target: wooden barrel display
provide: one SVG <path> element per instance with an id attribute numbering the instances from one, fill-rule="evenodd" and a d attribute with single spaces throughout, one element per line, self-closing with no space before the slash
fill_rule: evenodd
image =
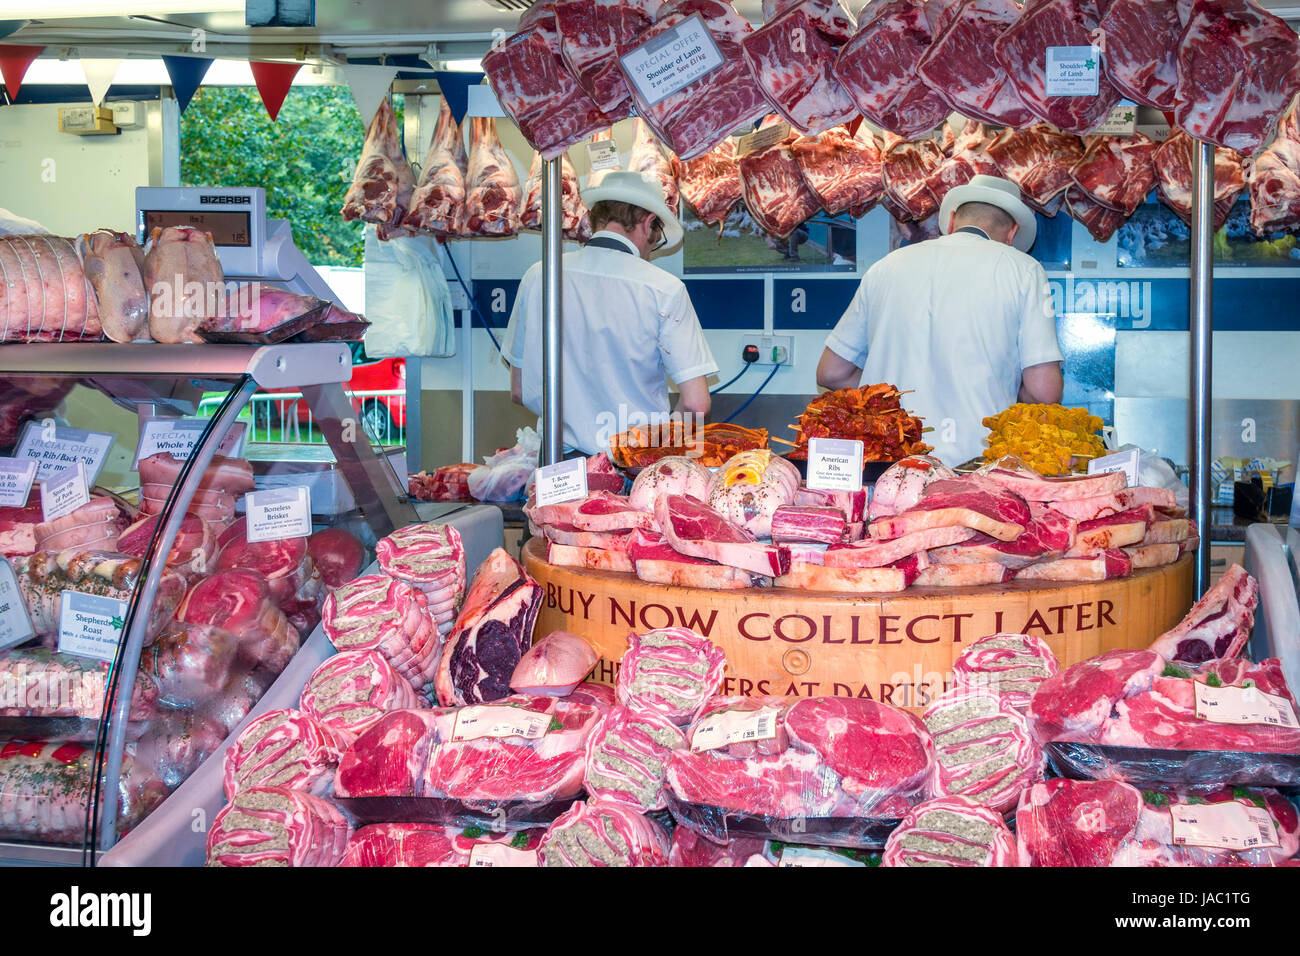
<path id="1" fill-rule="evenodd" d="M 1146 648 L 1157 636 L 1177 624 L 1192 605 L 1194 582 L 1191 554 L 1170 565 L 1099 583 L 1074 583 L 1046 586 L 1039 582 L 1011 583 L 983 588 L 911 588 L 900 593 L 855 595 L 776 588 L 723 591 L 650 584 L 628 574 L 554 566 L 545 561 L 545 541 L 534 537 L 523 549 L 524 564 L 546 593 L 534 633 L 567 630 L 584 637 L 602 654 L 593 678 L 613 684 L 629 633 L 679 625 L 691 628 L 726 650 L 727 662 L 724 695 L 851 696 L 879 700 L 920 711 L 952 684 L 952 663 L 975 639 L 998 632 L 1026 633 L 1044 638 L 1063 667 L 1115 648 Z"/>

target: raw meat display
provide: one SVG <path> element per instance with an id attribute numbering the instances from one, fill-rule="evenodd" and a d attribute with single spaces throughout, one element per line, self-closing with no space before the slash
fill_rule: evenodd
<path id="1" fill-rule="evenodd" d="M 312 560 L 306 538 L 290 538 L 259 542 L 250 542 L 241 534 L 224 546 L 219 554 L 216 567 L 217 571 L 248 570 L 262 577 L 274 602 L 288 615 L 310 608 L 313 613 L 320 604 L 324 591 L 324 583 Z"/>
<path id="2" fill-rule="evenodd" d="M 574 691 L 567 695 L 570 701 L 576 703 L 585 703 L 594 707 L 603 714 L 616 704 L 616 693 L 613 687 L 591 681 L 584 681 L 577 686 Z"/>
<path id="3" fill-rule="evenodd" d="M 1007 633 L 998 633 L 981 638 L 969 646 L 953 663 L 953 672 L 956 689 L 987 690 L 997 695 L 1021 712 L 1025 711 L 1034 693 L 1042 682 L 1058 673 L 1059 668 L 1054 653 L 1041 638 L 1031 635 Z"/>
<path id="4" fill-rule="evenodd" d="M 698 219 L 707 224 L 717 224 L 721 227 L 730 211 L 743 196 L 738 163 L 735 154 L 735 141 L 728 137 L 713 149 L 693 159 L 680 163 L 679 182 L 680 194 L 691 207 Z"/>
<path id="5" fill-rule="evenodd" d="M 255 282 L 242 285 L 238 290 L 231 292 L 224 307 L 219 307 L 198 326 L 196 333 L 253 333 L 268 334 L 289 326 L 295 330 L 301 328 L 305 321 L 319 326 L 328 303 L 313 296 L 300 295 L 285 291 L 266 284 Z"/>
<path id="6" fill-rule="evenodd" d="M 602 550 L 597 548 L 581 546 L 571 546 L 552 542 L 548 545 L 547 560 L 551 565 L 628 573 L 634 572 L 634 565 L 624 550 Z"/>
<path id="7" fill-rule="evenodd" d="M 213 567 L 217 551 L 217 537 L 214 525 L 188 513 L 183 519 L 166 562 L 167 567 L 174 567 L 188 574 L 199 575 L 209 573 Z M 153 538 L 160 516 L 146 516 L 121 530 L 112 549 L 119 553 L 138 558 L 143 558 Z"/>
<path id="8" fill-rule="evenodd" d="M 361 827 L 354 832 L 339 867 L 467 867 L 476 864 L 471 861 L 478 847 L 499 847 L 506 852 L 492 854 L 492 866 L 536 866 L 535 848 L 540 837 L 540 831 L 517 831 L 513 833 L 470 835 L 479 831 L 459 830 L 434 824 L 408 823 L 383 823 Z"/>
<path id="9" fill-rule="evenodd" d="M 225 296 L 224 275 L 211 234 L 190 227 L 174 226 L 163 229 L 155 228 L 145 249 L 142 277 L 150 296 L 149 335 L 158 342 L 167 343 L 203 342 L 196 330 L 223 311 Z"/>
<path id="10" fill-rule="evenodd" d="M 562 232 L 565 238 L 585 242 L 592 234 L 588 212 L 580 196 L 577 174 L 566 154 L 561 157 L 561 184 Z M 541 153 L 535 155 L 523 193 L 523 203 L 520 213 L 520 225 L 521 229 L 541 231 L 543 227 L 542 199 L 543 173 Z"/>
<path id="11" fill-rule="evenodd" d="M 115 501 L 111 497 L 97 497 L 67 514 L 49 521 L 36 524 L 33 530 L 36 550 L 57 552 L 73 548 L 85 550 L 112 550 L 124 526 L 123 519 Z"/>
<path id="12" fill-rule="evenodd" d="M 967 184 L 977 175 L 1001 176 L 1000 171 L 995 161 L 988 155 L 987 150 L 993 139 L 983 124 L 974 120 L 968 120 L 961 133 L 955 138 L 951 153 L 926 180 L 926 185 L 936 202 L 941 206 L 949 191 L 959 186 Z"/>
<path id="13" fill-rule="evenodd" d="M 1120 99 L 1120 94 L 1103 74 L 1099 79 L 1099 90 L 1096 96 L 1048 96 L 1047 91 L 1047 49 L 1054 46 L 1073 47 L 1094 46 L 1092 33 L 1098 26 L 1094 11 L 1088 10 L 1080 0 L 1036 0 L 1027 5 L 1020 17 L 998 37 L 993 46 L 994 55 L 1005 71 L 1017 95 L 1037 117 L 1063 131 L 1081 134 L 1088 133 L 1103 122 Z"/>
<path id="14" fill-rule="evenodd" d="M 1003 126 L 1021 128 L 1032 124 L 1036 117 L 1020 98 L 1004 67 L 990 53 L 996 40 L 1020 15 L 1020 6 L 1013 0 L 965 0 L 953 5 L 947 27 L 937 34 L 916 68 L 921 79 L 957 111 L 970 118 Z"/>
<path id="15" fill-rule="evenodd" d="M 656 517 L 669 544 L 677 551 L 688 556 L 706 559 L 761 575 L 774 576 L 786 573 L 790 567 L 789 549 L 783 546 L 757 543 L 750 534 L 730 523 L 714 509 L 687 496 L 670 495 L 660 498 L 656 504 Z"/>
<path id="16" fill-rule="evenodd" d="M 218 694 L 231 683 L 240 660 L 240 645 L 235 635 L 225 629 L 211 625 L 197 625 L 172 622 L 165 627 L 157 639 L 142 651 L 140 661 L 140 674 L 150 676 L 156 684 L 158 698 L 167 706 L 183 708 L 195 706 Z"/>
<path id="17" fill-rule="evenodd" d="M 1293 106 L 1280 122 L 1277 136 L 1269 146 L 1246 164 L 1246 179 L 1250 190 L 1251 226 L 1255 233 L 1260 236 L 1300 228 L 1300 120 L 1297 116 L 1297 107 Z"/>
<path id="18" fill-rule="evenodd" d="M 817 542 L 833 545 L 841 541 L 846 533 L 846 523 L 843 511 L 835 508 L 786 506 L 777 507 L 771 516 L 771 539 L 778 544 L 797 542 Z"/>
<path id="19" fill-rule="evenodd" d="M 409 491 L 412 497 L 426 501 L 467 501 L 471 499 L 468 483 L 468 474 L 481 466 L 473 463 L 460 463 L 439 467 L 431 473 L 423 471 L 409 476 Z"/>
<path id="20" fill-rule="evenodd" d="M 932 139 L 900 140 L 891 144 L 887 141 L 883 157 L 883 172 L 884 192 L 882 201 L 893 217 L 901 221 L 923 221 L 938 211 L 939 203 L 927 185 L 931 178 L 942 166 L 945 157 L 939 145 Z"/>
<path id="21" fill-rule="evenodd" d="M 402 223 L 411 208 L 415 180 L 404 150 L 395 114 L 386 97 L 372 118 L 352 182 L 345 196 L 342 216 L 345 221 L 359 220 L 377 225 L 379 238 L 387 239 L 400 233 Z"/>
<path id="22" fill-rule="evenodd" d="M 448 633 L 465 591 L 466 581 L 465 552 L 461 537 L 454 526 L 431 522 L 398 529 L 376 543 L 376 554 L 380 568 L 385 574 L 408 583 L 424 592 L 429 599 L 431 611 L 442 635 Z"/>
<path id="23" fill-rule="evenodd" d="M 1090 556 L 1102 551 L 1137 544 L 1144 539 L 1149 522 L 1153 519 L 1153 509 L 1148 505 L 1076 524 L 1076 543 L 1066 552 L 1065 557 Z"/>
<path id="24" fill-rule="evenodd" d="M 282 787 L 322 796 L 331 786 L 338 763 L 351 742 L 351 736 L 305 712 L 291 709 L 269 711 L 250 723 L 226 751 L 223 761 L 223 786 L 228 800 L 241 790 L 258 787 Z"/>
<path id="25" fill-rule="evenodd" d="M 267 584 L 259 574 L 242 570 L 220 572 L 203 579 L 188 590 L 176 611 L 177 620 L 187 624 L 219 626 L 229 631 L 238 639 L 241 657 L 278 673 L 285 667 L 299 647 L 300 635 L 271 597 Z"/>
<path id="26" fill-rule="evenodd" d="M 575 803 L 569 811 L 557 818 L 545 832 L 537 849 L 538 866 L 550 867 L 663 866 L 667 864 L 670 841 L 667 831 L 648 817 L 603 800 Z"/>
<path id="27" fill-rule="evenodd" d="M 1088 739 L 1095 735 L 1110 716 L 1115 705 L 1121 700 L 1150 689 L 1155 678 L 1165 667 L 1165 660 L 1152 651 L 1115 650 L 1079 663 L 1042 681 L 1029 704 L 1028 713 L 1035 736 L 1041 742 L 1063 738 Z"/>
<path id="28" fill-rule="evenodd" d="M 802 136 L 790 145 L 805 182 L 827 214 L 833 216 L 850 211 L 855 218 L 860 218 L 876 205 L 884 191 L 883 169 L 879 145 L 865 124 L 852 136 L 845 127 L 834 127 L 814 137 Z"/>
<path id="29" fill-rule="evenodd" d="M 9 740 L 0 745 L 0 839 L 37 841 L 42 843 L 81 844 L 86 837 L 87 801 L 96 779 L 95 748 L 74 743 Z M 152 770 L 135 760 L 129 749 L 125 753 L 116 797 L 119 808 L 118 825 L 124 833 L 139 824 L 168 795 L 163 782 Z"/>
<path id="30" fill-rule="evenodd" d="M 711 642 L 687 628 L 666 628 L 641 634 L 628 634 L 628 647 L 621 661 L 616 687 L 617 702 L 639 714 L 650 713 L 655 714 L 678 726 L 684 726 L 693 721 L 721 686 L 725 662 L 724 652 Z"/>
<path id="31" fill-rule="evenodd" d="M 755 80 L 744 58 L 741 42 L 754 31 L 749 23 L 725 0 L 679 0 L 663 7 L 655 23 L 638 37 L 637 45 L 648 44 L 696 14 L 701 16 L 723 59 L 723 65 L 682 89 L 651 106 L 633 86 L 631 90 L 637 114 L 646 121 L 662 143 L 684 162 L 709 152 L 735 130 L 768 114 L 770 106 L 762 89 Z"/>
<path id="32" fill-rule="evenodd" d="M 252 466 L 244 459 L 214 455 L 199 484 L 199 491 L 219 492 L 231 495 L 239 495 L 255 489 Z M 144 485 L 164 485 L 169 489 L 179 478 L 184 462 L 165 452 L 140 459 L 137 470 Z"/>
<path id="33" fill-rule="evenodd" d="M 1015 866 L 1017 861 L 1017 841 L 998 812 L 960 796 L 945 796 L 921 803 L 909 809 L 886 843 L 880 866 L 885 867 L 992 867 Z"/>
<path id="34" fill-rule="evenodd" d="M 1002 541 L 1014 541 L 1030 523 L 1031 517 L 1027 503 L 1016 494 L 978 477 L 962 477 L 936 481 L 926 486 L 920 501 L 903 512 L 874 520 L 869 529 L 870 536 L 877 539 L 890 539 L 933 528 L 959 526 L 982 532 Z"/>
<path id="35" fill-rule="evenodd" d="M 1064 195 L 1064 205 L 1070 217 L 1081 223 L 1098 242 L 1108 242 L 1123 224 L 1127 217 L 1122 213 L 1096 202 L 1088 193 L 1076 185 L 1070 185 Z"/>
<path id="36" fill-rule="evenodd" d="M 790 144 L 794 140 L 788 139 L 763 149 L 741 156 L 738 161 L 742 195 L 747 209 L 762 229 L 773 238 L 785 238 L 821 209 L 816 196 L 805 182 Z"/>
<path id="37" fill-rule="evenodd" d="M 680 214 L 680 191 L 678 183 L 675 158 L 667 151 L 644 121 L 639 118 L 634 121 L 634 143 L 627 162 L 628 171 L 640 173 L 645 178 L 658 183 L 663 193 L 667 207 L 676 216 Z"/>
<path id="38" fill-rule="evenodd" d="M 896 538 L 885 540 L 866 538 L 857 542 L 831 546 L 824 554 L 824 564 L 828 567 L 859 568 L 879 568 L 889 566 L 911 555 L 960 543 L 974 537 L 978 533 L 971 529 L 958 525 L 925 529 L 905 534 Z"/>
<path id="39" fill-rule="evenodd" d="M 1073 180 L 1094 201 L 1129 216 L 1142 204 L 1148 192 L 1155 186 L 1156 176 L 1152 159 L 1158 144 L 1139 133 L 1132 136 L 1100 136 L 1092 139 L 1083 157 L 1072 171 Z"/>
<path id="40" fill-rule="evenodd" d="M 603 113 L 573 77 L 562 58 L 553 5 L 548 3 L 535 6 L 521 19 L 519 32 L 489 51 L 483 58 L 482 67 L 502 107 L 516 123 L 525 139 L 547 159 L 556 158 L 570 146 L 609 126 L 627 113 L 622 110 L 612 114 Z"/>
<path id="41" fill-rule="evenodd" d="M 379 796 L 415 796 L 421 794 L 426 769 L 432 752 L 439 742 L 441 733 L 445 737 L 449 722 L 455 719 L 445 710 L 406 710 L 393 710 L 384 714 L 354 740 L 341 757 L 334 783 L 334 794 L 341 798 Z"/>
<path id="42" fill-rule="evenodd" d="M 1003 583 L 1012 579 L 1015 574 L 1012 570 L 996 562 L 974 562 L 965 564 L 931 564 L 923 569 L 916 577 L 913 583 L 920 587 L 981 587 Z"/>
<path id="43" fill-rule="evenodd" d="M 756 537 L 770 537 L 772 517 L 779 507 L 791 505 L 801 481 L 797 466 L 765 449 L 739 453 L 730 459 L 711 477 L 706 500 L 708 505 L 737 527 Z"/>
<path id="44" fill-rule="evenodd" d="M 1136 486 L 1124 490 L 1077 499 L 1059 499 L 1051 502 L 1051 510 L 1081 522 L 1091 521 L 1147 505 L 1155 508 L 1174 509 L 1177 505 L 1173 492 L 1163 488 Z"/>
<path id="45" fill-rule="evenodd" d="M 876 482 L 866 515 L 872 520 L 897 514 L 918 504 L 926 487 L 935 481 L 954 478 L 956 474 L 938 459 L 922 455 L 905 457 L 889 466 Z"/>
<path id="46" fill-rule="evenodd" d="M 464 236 L 508 237 L 517 234 L 520 228 L 520 212 L 524 196 L 514 167 L 498 136 L 494 117 L 476 117 L 471 119 L 470 148 L 466 180 Z"/>
<path id="47" fill-rule="evenodd" d="M 654 711 L 620 705 L 612 708 L 605 714 L 588 740 L 585 762 L 584 787 L 590 798 L 622 805 L 638 813 L 664 809 L 667 805 L 664 777 L 668 752 L 688 747 L 687 741 L 681 730 L 672 722 Z"/>
<path id="48" fill-rule="evenodd" d="M 566 697 L 587 677 L 599 659 L 598 653 L 582 637 L 563 631 L 555 631 L 535 643 L 522 657 L 512 673 L 510 683 L 511 689 L 520 694 Z"/>
<path id="49" fill-rule="evenodd" d="M 187 709 L 163 711 L 136 745 L 135 759 L 152 768 L 168 791 L 175 789 L 197 770 L 204 760 L 220 751 L 229 732 L 225 723 L 204 713 Z"/>
<path id="50" fill-rule="evenodd" d="M 1132 560 L 1121 549 L 1102 550 L 1091 557 L 1063 557 L 1030 565 L 1016 572 L 1016 580 L 1055 581 L 1090 581 L 1095 582 L 1128 576 L 1132 570 Z"/>
<path id="51" fill-rule="evenodd" d="M 360 572 L 365 562 L 366 548 L 353 534 L 342 528 L 328 528 L 314 533 L 308 540 L 308 548 L 313 562 L 320 573 L 326 587 L 335 589 L 353 580 Z"/>
<path id="52" fill-rule="evenodd" d="M 0 717 L 70 717 L 96 721 L 102 716 L 110 670 L 109 663 L 41 648 L 29 648 L 0 651 Z M 151 719 L 157 712 L 159 689 L 148 674 L 138 673 L 132 689 L 128 719 L 134 723 Z"/>
<path id="53" fill-rule="evenodd" d="M 833 73 L 867 119 L 883 129 L 904 137 L 918 136 L 939 126 L 952 108 L 942 95 L 926 85 L 917 74 L 917 69 L 935 37 L 947 24 L 946 17 L 931 23 L 924 0 L 889 0 L 872 3 L 861 12 L 858 32 L 839 53 Z"/>
<path id="54" fill-rule="evenodd" d="M 829 566 L 803 561 L 792 561 L 790 572 L 775 578 L 775 586 L 799 589 L 853 593 L 876 593 L 901 591 L 912 585 L 930 565 L 924 552 L 902 558 L 884 567 L 874 568 Z"/>
<path id="55" fill-rule="evenodd" d="M 581 531 L 571 525 L 546 525 L 541 529 L 552 546 L 565 546 L 566 548 L 588 550 L 601 550 L 609 552 L 626 552 L 631 531 L 623 531 L 606 533 Z"/>
<path id="56" fill-rule="evenodd" d="M 65 238 L 43 235 L 0 235 L 0 280 L 6 293 L 0 300 L 0 342 L 41 342 L 98 339 L 103 333 L 95 292 L 72 242 Z"/>
<path id="57" fill-rule="evenodd" d="M 239 791 L 215 818 L 207 838 L 207 865 L 226 867 L 260 866 L 335 867 L 342 860 L 353 828 L 333 803 L 302 791 L 275 787 L 259 787 Z"/>
<path id="58" fill-rule="evenodd" d="M 776 867 L 779 858 L 770 841 L 760 838 L 739 836 L 721 843 L 706 838 L 685 826 L 677 826 L 673 832 L 668 865 L 672 867 Z"/>
<path id="59" fill-rule="evenodd" d="M 26 420 L 49 417 L 48 413 L 54 411 L 76 384 L 70 377 L 29 377 L 13 376 L 0 383 L 0 448 L 11 449 L 19 437 Z M 29 498 L 28 506 L 39 505 L 39 496 L 34 500 Z M 0 331 L 0 341 L 6 341 L 3 336 Z M 0 247 L 0 260 L 4 258 Z M 1 247 L 4 240 L 0 238 Z"/>
<path id="60" fill-rule="evenodd" d="M 464 227 L 463 218 L 466 189 L 467 156 L 460 129 L 451 112 L 445 95 L 440 100 L 440 114 L 421 171 L 410 200 L 410 209 L 402 223 L 404 227 L 417 231 L 428 232 L 440 237 L 458 236 Z"/>
<path id="61" fill-rule="evenodd" d="M 1278 120 L 1300 90 L 1300 39 L 1287 23 L 1250 0 L 1197 0 L 1191 6 L 1178 51 L 1178 79 L 1174 112 L 1179 126 L 1200 141 L 1228 148 L 1248 156 L 1257 152 L 1270 138 Z"/>
<path id="62" fill-rule="evenodd" d="M 1035 785 L 1023 795 L 1016 817 L 1018 847 L 1021 866 L 1109 866 L 1122 842 L 1134 832 L 1143 807 L 1142 795 L 1137 789 L 1118 781 L 1087 782 L 1054 778 Z"/>
<path id="63" fill-rule="evenodd" d="M 560 53 L 572 76 L 601 111 L 612 112 L 623 106 L 630 93 L 619 64 L 619 52 L 634 45 L 637 36 L 650 26 L 660 5 L 660 0 L 559 0 L 554 5 L 556 28 L 559 35 Z"/>
<path id="64" fill-rule="evenodd" d="M 1099 25 L 1105 40 L 1103 67 L 1107 78 L 1127 99 L 1168 112 L 1175 108 L 1178 77 L 1178 51 L 1183 22 L 1179 15 L 1177 0 L 1112 0 Z"/>
<path id="65" fill-rule="evenodd" d="M 711 473 L 693 459 L 677 456 L 668 456 L 643 469 L 633 482 L 628 498 L 629 505 L 635 509 L 646 512 L 653 512 L 658 499 L 666 495 L 687 495 L 702 501 L 707 499 Z"/>
<path id="66" fill-rule="evenodd" d="M 93 234 L 84 234 L 77 240 L 77 251 L 82 261 L 86 278 L 93 289 L 103 334 L 114 342 L 125 343 L 149 337 L 150 296 L 143 283 L 144 254 L 132 235 L 101 228 Z"/>
<path id="67" fill-rule="evenodd" d="M 1022 130 L 1004 130 L 987 149 L 987 153 L 997 164 L 1003 176 L 1020 186 L 1023 197 L 1031 206 L 1047 215 L 1054 215 L 1059 206 L 1054 205 L 1073 181 L 1072 170 L 1082 159 L 1085 151 L 1081 140 L 1076 136 L 1043 126 L 1037 126 Z"/>
<path id="68" fill-rule="evenodd" d="M 632 506 L 627 497 L 600 491 L 591 493 L 586 499 L 568 501 L 556 505 L 538 506 L 532 498 L 523 510 L 534 528 L 571 526 L 579 530 L 594 533 L 614 533 L 631 531 L 637 529 L 658 530 L 655 515 Z"/>
<path id="69" fill-rule="evenodd" d="M 763 0 L 762 11 L 764 22 L 769 22 L 778 16 L 798 6 L 805 12 L 824 39 L 833 44 L 842 44 L 851 39 L 856 29 L 856 19 L 844 4 L 846 0 Z"/>
<path id="70" fill-rule="evenodd" d="M 923 720 L 933 739 L 937 758 L 936 787 L 940 793 L 967 798 L 1000 814 L 1014 809 L 1023 791 L 1044 776 L 1045 755 L 1034 739 L 1026 720 L 1011 702 L 988 690 L 974 690 L 959 687 L 943 695 L 925 710 Z"/>
<path id="71" fill-rule="evenodd" d="M 656 532 L 634 531 L 629 539 L 627 554 L 633 564 L 638 578 L 647 582 L 680 586 L 719 589 L 739 589 L 752 586 L 754 578 L 748 572 L 712 561 L 688 556 L 678 551 Z"/>
<path id="72" fill-rule="evenodd" d="M 417 695 L 409 683 L 377 651 L 349 651 L 340 653 L 323 662 L 308 679 L 302 691 L 299 704 L 301 710 L 340 732 L 357 737 L 377 723 L 388 712 L 418 707 Z"/>
<path id="73" fill-rule="evenodd" d="M 854 100 L 840 85 L 833 72 L 838 51 L 816 28 L 813 19 L 802 4 L 794 4 L 784 12 L 767 20 L 765 25 L 743 39 L 741 45 L 745 59 L 753 76 L 770 101 L 792 126 L 807 135 L 815 135 L 854 118 L 856 111 Z"/>
<path id="74" fill-rule="evenodd" d="M 322 609 L 322 625 L 332 644 L 340 651 L 377 651 L 419 692 L 431 701 L 442 650 L 441 638 L 428 608 L 428 599 L 425 594 L 408 583 L 380 574 L 362 576 L 332 591 L 326 599 Z"/>
<path id="75" fill-rule="evenodd" d="M 1174 128 L 1169 137 L 1152 156 L 1157 178 L 1158 198 L 1186 223 L 1190 224 L 1193 206 L 1193 165 L 1197 142 L 1181 129 Z M 1217 232 L 1225 223 L 1238 196 L 1246 184 L 1242 158 L 1234 149 L 1215 148 L 1214 227 Z"/>
<path id="76" fill-rule="evenodd" d="M 509 695 L 509 679 L 531 641 L 533 625 L 542 600 L 542 589 L 520 564 L 499 547 L 491 553 L 477 571 L 466 595 L 464 604 L 448 637 L 439 666 L 436 685 L 438 699 L 445 707 L 496 700 Z"/>
<path id="77" fill-rule="evenodd" d="M 1066 500 L 1075 500 L 1124 491 L 1127 487 L 1127 477 L 1122 471 L 1092 475 L 1073 475 L 1061 477 L 1045 477 L 1028 470 L 1012 470 L 1001 466 L 981 468 L 979 474 L 1001 485 L 1031 502 L 1054 502 Z"/>

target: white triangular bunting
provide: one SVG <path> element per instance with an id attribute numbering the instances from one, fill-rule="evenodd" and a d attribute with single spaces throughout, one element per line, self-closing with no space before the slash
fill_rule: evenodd
<path id="1" fill-rule="evenodd" d="M 84 59 L 80 61 L 93 102 L 95 106 L 100 106 L 113 82 L 122 61 L 121 59 Z"/>
<path id="2" fill-rule="evenodd" d="M 398 71 L 396 67 L 344 64 L 342 69 L 362 119 L 363 125 L 368 126 L 371 120 L 378 109 Z"/>

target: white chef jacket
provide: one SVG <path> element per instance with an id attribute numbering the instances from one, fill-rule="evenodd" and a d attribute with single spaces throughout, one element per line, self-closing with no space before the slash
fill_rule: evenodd
<path id="1" fill-rule="evenodd" d="M 719 371 L 682 280 L 640 258 L 632 241 L 615 233 L 601 230 L 595 234 L 624 244 L 631 254 L 607 248 L 587 247 L 563 255 L 562 407 L 565 445 L 590 454 L 609 450 L 609 439 L 630 427 L 648 422 L 653 414 L 661 421 L 670 410 L 666 375 L 678 383 Z M 542 298 L 541 263 L 533 265 L 522 279 L 502 346 L 502 353 L 511 366 L 522 369 L 522 404 L 540 416 L 542 407 Z"/>
<path id="2" fill-rule="evenodd" d="M 988 431 L 981 421 L 1017 402 L 1023 368 L 1063 360 L 1056 333 L 1055 315 L 1046 273 L 1033 257 L 979 234 L 959 232 L 897 249 L 869 269 L 849 307 L 825 342 L 830 350 L 863 369 L 861 384 L 888 383 L 913 393 L 903 397 L 903 406 L 934 429 L 923 436 L 938 458 L 952 466 L 981 454 Z"/>

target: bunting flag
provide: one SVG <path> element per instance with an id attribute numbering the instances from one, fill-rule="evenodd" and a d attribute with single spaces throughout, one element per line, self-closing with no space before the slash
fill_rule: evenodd
<path id="1" fill-rule="evenodd" d="M 3 77 L 10 100 L 16 101 L 24 77 L 31 64 L 43 50 L 44 46 L 32 46 L 6 45 L 0 47 L 0 73 Z"/>
<path id="2" fill-rule="evenodd" d="M 447 102 L 454 119 L 458 125 L 462 125 L 468 109 L 469 87 L 479 85 L 485 77 L 483 73 L 437 72 L 434 75 L 440 90 Z"/>
<path id="3" fill-rule="evenodd" d="M 303 63 L 281 63 L 250 61 L 250 67 L 263 103 L 272 121 L 275 121 L 296 75 Z"/>
<path id="4" fill-rule="evenodd" d="M 80 63 L 90 92 L 93 104 L 97 107 L 101 105 L 116 76 L 118 69 L 123 61 L 119 59 L 81 59 Z"/>
<path id="5" fill-rule="evenodd" d="M 341 67 L 348 83 L 355 103 L 361 115 L 363 125 L 367 127 L 377 111 L 398 71 L 396 67 L 348 64 Z"/>
<path id="6" fill-rule="evenodd" d="M 164 63 L 179 106 L 179 111 L 183 114 L 201 83 L 213 61 L 211 58 L 169 55 L 163 55 L 162 59 Z"/>

